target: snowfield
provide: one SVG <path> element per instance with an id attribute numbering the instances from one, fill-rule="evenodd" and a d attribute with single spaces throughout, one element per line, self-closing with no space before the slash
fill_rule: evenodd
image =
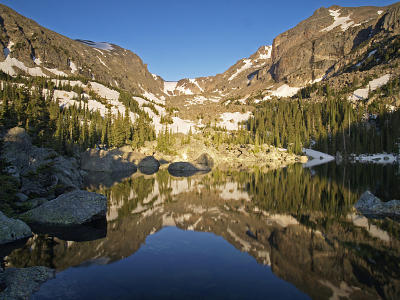
<path id="1" fill-rule="evenodd" d="M 324 32 L 328 32 L 339 26 L 341 27 L 342 31 L 346 31 L 350 26 L 354 25 L 354 20 L 353 22 L 350 18 L 350 15 L 346 17 L 340 17 L 340 10 L 329 10 L 330 14 L 334 19 L 334 23 L 331 25 L 319 31 Z"/>
<path id="2" fill-rule="evenodd" d="M 208 101 L 212 102 L 217 103 L 220 101 L 220 98 L 213 97 L 207 98 L 203 96 L 196 96 L 192 99 L 188 99 L 184 101 L 188 104 L 183 105 L 185 106 L 194 105 L 203 104 Z"/>
<path id="3" fill-rule="evenodd" d="M 269 59 L 271 58 L 272 50 L 272 46 L 264 46 L 264 48 L 266 52 L 266 54 L 260 54 L 257 59 Z"/>
<path id="4" fill-rule="evenodd" d="M 357 162 L 366 163 L 388 164 L 392 164 L 396 162 L 397 162 L 397 157 L 393 154 L 380 153 L 378 154 L 367 154 L 357 155 L 359 156 L 353 155 L 352 157 L 353 161 Z"/>
<path id="5" fill-rule="evenodd" d="M 194 94 L 190 89 L 183 86 L 184 85 L 180 85 L 178 86 L 177 86 L 175 90 L 181 93 L 181 94 L 188 95 L 192 95 Z"/>
<path id="6" fill-rule="evenodd" d="M 252 61 L 249 59 L 244 59 L 242 60 L 244 64 L 243 66 L 242 66 L 238 69 L 237 69 L 235 73 L 230 76 L 228 80 L 230 81 L 234 79 L 237 75 L 245 70 L 250 68 L 252 65 Z"/>
<path id="7" fill-rule="evenodd" d="M 71 70 L 72 75 L 73 74 L 78 70 L 74 62 L 70 61 L 69 62 L 69 66 Z"/>
<path id="8" fill-rule="evenodd" d="M 197 83 L 196 79 L 189 79 L 189 82 L 197 86 L 202 93 L 204 91 L 200 86 L 198 82 Z"/>
<path id="9" fill-rule="evenodd" d="M 323 164 L 327 163 L 331 161 L 335 160 L 335 157 L 325 153 L 310 149 L 303 148 L 303 151 L 305 155 L 312 158 L 312 159 L 305 163 L 303 165 L 304 168 L 309 168 Z"/>
<path id="10" fill-rule="evenodd" d="M 9 54 L 6 59 L 2 62 L 0 62 L 0 70 L 7 74 L 11 76 L 16 76 L 17 74 L 15 70 L 14 71 L 14 67 L 16 67 L 24 71 L 30 75 L 33 76 L 37 76 L 48 77 L 47 75 L 43 73 L 42 69 L 39 67 L 30 68 L 25 66 L 24 63 L 15 58 L 11 58 Z"/>
<path id="11" fill-rule="evenodd" d="M 221 113 L 220 117 L 223 121 L 218 122 L 217 126 L 224 128 L 231 131 L 238 130 L 239 128 L 239 123 L 248 120 L 252 113 L 250 112 L 242 113 L 238 112 L 230 113 L 231 112 Z"/>
<path id="12" fill-rule="evenodd" d="M 290 87 L 289 85 L 285 84 L 273 91 L 271 91 L 271 95 L 268 95 L 262 99 L 265 100 L 272 98 L 271 97 L 271 96 L 282 97 L 291 97 L 295 95 L 301 88 L 299 87 Z"/>
<path id="13" fill-rule="evenodd" d="M 348 99 L 351 100 L 363 100 L 368 99 L 369 94 L 369 90 L 373 91 L 382 86 L 386 84 L 390 79 L 390 74 L 387 74 L 380 77 L 369 82 L 369 83 L 366 88 L 360 89 L 355 90 L 352 95 L 350 95 Z"/>
<path id="14" fill-rule="evenodd" d="M 164 92 L 165 94 L 169 94 L 170 91 L 173 94 L 175 90 L 178 83 L 179 82 L 169 82 L 165 81 L 164 84 Z"/>
<path id="15" fill-rule="evenodd" d="M 62 71 L 56 70 L 58 69 L 53 69 L 47 68 L 45 67 L 46 70 L 58 76 L 67 77 L 68 75 Z"/>

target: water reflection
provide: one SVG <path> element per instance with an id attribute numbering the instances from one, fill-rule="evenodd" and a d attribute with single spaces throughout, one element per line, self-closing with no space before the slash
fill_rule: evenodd
<path id="1" fill-rule="evenodd" d="M 354 213 L 352 206 L 363 191 L 369 189 L 383 199 L 400 198 L 398 173 L 394 166 L 357 165 L 339 166 L 333 163 L 310 170 L 297 165 L 265 173 L 255 170 L 251 173 L 213 171 L 209 173 L 187 178 L 174 178 L 164 169 L 153 175 L 135 174 L 120 183 L 92 184 L 87 188 L 105 194 L 109 200 L 109 208 L 107 216 L 107 237 L 80 242 L 67 241 L 45 235 L 37 235 L 29 240 L 24 247 L 15 250 L 6 257 L 6 265 L 20 267 L 43 265 L 62 271 L 73 266 L 83 266 L 109 264 L 140 253 L 147 238 L 168 226 L 173 226 L 186 231 L 209 232 L 221 237 L 238 250 L 248 253 L 261 265 L 269 266 L 274 274 L 293 285 L 314 299 L 344 298 L 377 299 L 395 299 L 400 293 L 400 225 L 388 219 L 380 220 L 369 220 Z"/>

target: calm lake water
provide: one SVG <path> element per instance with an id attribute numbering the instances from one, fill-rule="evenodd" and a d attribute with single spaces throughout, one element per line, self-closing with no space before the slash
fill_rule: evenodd
<path id="1" fill-rule="evenodd" d="M 249 173 L 234 171 L 229 172 L 215 171 L 186 178 L 171 177 L 165 169 L 151 175 L 133 174 L 123 180 L 120 173 L 108 176 L 93 174 L 89 177 L 88 190 L 104 194 L 110 199 L 106 222 L 68 232 L 34 236 L 22 247 L 14 250 L 4 258 L 6 267 L 46 266 L 57 270 L 56 278 L 44 284 L 32 299 L 150 299 L 154 298 L 177 299 L 400 299 L 400 224 L 389 219 L 373 220 L 355 214 L 352 206 L 367 188 L 383 200 L 400 199 L 400 176 L 398 167 L 367 164 L 339 165 L 331 163 L 308 169 L 295 165 L 283 169 L 266 172 L 255 170 Z"/>

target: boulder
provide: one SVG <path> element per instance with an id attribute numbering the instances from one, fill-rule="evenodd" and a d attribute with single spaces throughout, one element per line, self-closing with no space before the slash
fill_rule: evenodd
<path id="1" fill-rule="evenodd" d="M 159 170 L 160 164 L 158 160 L 157 160 L 152 156 L 148 156 L 144 158 L 139 162 L 138 167 L 141 173 L 148 175 L 154 174 L 155 173 Z"/>
<path id="2" fill-rule="evenodd" d="M 105 196 L 98 194 L 80 190 L 76 190 L 62 195 L 53 200 L 47 202 L 21 215 L 20 218 L 28 223 L 46 226 L 68 226 L 79 225 L 103 218 L 106 216 L 107 208 L 107 200 Z"/>
<path id="3" fill-rule="evenodd" d="M 354 206 L 358 212 L 366 216 L 375 217 L 391 217 L 400 218 L 400 200 L 392 200 L 387 202 L 383 202 L 378 198 L 373 195 L 369 190 L 362 194 L 362 195 L 358 201 Z"/>
<path id="4" fill-rule="evenodd" d="M 32 233 L 30 227 L 22 221 L 13 219 L 6 216 L 0 211 L 0 245 L 17 241 L 18 240 L 30 237 L 32 236 Z"/>
<path id="5" fill-rule="evenodd" d="M 51 279 L 55 278 L 55 271 L 46 267 L 40 266 L 35 267 L 23 268 L 8 268 L 4 271 L 0 273 L 0 284 L 4 289 L 0 293 L 0 299 L 15 300 L 21 300 L 30 299 L 31 295 L 35 292 L 39 290 L 40 286 L 45 282 Z"/>

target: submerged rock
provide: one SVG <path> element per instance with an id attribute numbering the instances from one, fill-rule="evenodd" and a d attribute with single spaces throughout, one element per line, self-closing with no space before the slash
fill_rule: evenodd
<path id="1" fill-rule="evenodd" d="M 29 299 L 31 295 L 35 292 L 39 290 L 40 286 L 45 282 L 55 277 L 55 271 L 46 267 L 38 266 L 39 267 L 19 268 L 8 268 L 4 271 L 0 273 L 0 284 L 4 288 L 0 293 L 0 299 L 15 300 L 22 300 Z"/>
<path id="2" fill-rule="evenodd" d="M 358 201 L 354 206 L 358 212 L 367 216 L 376 217 L 391 217 L 400 218 L 400 200 L 392 200 L 387 202 L 383 202 L 369 191 L 365 191 L 362 195 Z"/>
<path id="3" fill-rule="evenodd" d="M 144 158 L 139 162 L 138 167 L 141 173 L 148 175 L 150 175 L 156 173 L 159 169 L 160 165 L 159 161 L 152 156 L 148 156 Z"/>
<path id="4" fill-rule="evenodd" d="M 0 210 L 0 245 L 17 241 L 32 236 L 32 232 L 29 226 L 22 221 L 6 217 Z"/>
<path id="5" fill-rule="evenodd" d="M 107 200 L 105 196 L 99 194 L 78 190 L 60 196 L 55 199 L 45 203 L 40 206 L 25 213 L 19 217 L 25 221 L 32 224 L 56 226 L 64 226 L 79 225 L 103 218 L 105 217 L 107 209 Z"/>

